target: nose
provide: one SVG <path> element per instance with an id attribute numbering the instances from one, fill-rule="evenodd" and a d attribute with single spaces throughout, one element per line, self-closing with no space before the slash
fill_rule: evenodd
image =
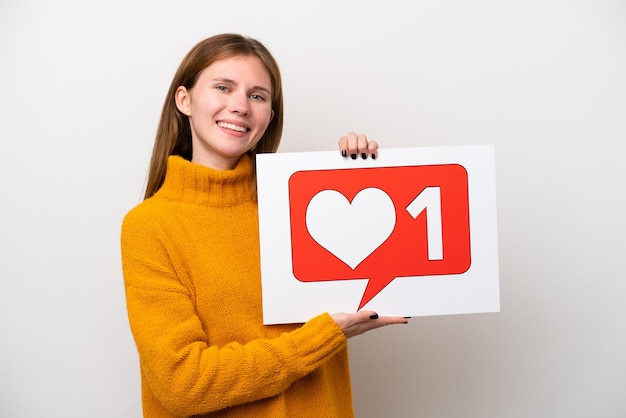
<path id="1" fill-rule="evenodd" d="M 230 111 L 237 114 L 243 115 L 247 115 L 250 111 L 248 97 L 247 93 L 235 93 L 231 95 L 230 107 Z"/>

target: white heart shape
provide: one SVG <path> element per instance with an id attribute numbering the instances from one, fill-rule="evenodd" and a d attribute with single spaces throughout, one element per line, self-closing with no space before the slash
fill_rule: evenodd
<path id="1" fill-rule="evenodd" d="M 309 202 L 306 213 L 306 226 L 313 239 L 319 244 L 349 266 L 354 270 L 358 265 L 386 241 L 393 231 L 396 221 L 396 212 L 393 202 L 387 193 L 377 188 L 367 188 L 362 190 L 356 195 L 351 203 L 342 193 L 334 190 L 324 190 L 317 193 Z"/>

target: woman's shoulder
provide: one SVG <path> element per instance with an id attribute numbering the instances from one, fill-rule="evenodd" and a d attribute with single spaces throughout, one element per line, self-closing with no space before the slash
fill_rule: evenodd
<path id="1" fill-rule="evenodd" d="M 169 212 L 167 208 L 168 205 L 166 201 L 152 197 L 145 200 L 139 203 L 128 211 L 124 217 L 122 222 L 123 228 L 129 226 L 139 226 L 146 228 L 158 224 L 166 217 Z"/>

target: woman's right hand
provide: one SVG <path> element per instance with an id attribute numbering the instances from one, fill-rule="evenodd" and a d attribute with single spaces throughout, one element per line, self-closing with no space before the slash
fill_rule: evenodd
<path id="1" fill-rule="evenodd" d="M 347 338 L 362 334 L 368 331 L 388 325 L 399 324 L 404 324 L 408 323 L 408 318 L 403 317 L 391 316 L 379 317 L 376 312 L 367 310 L 354 313 L 348 313 L 342 312 L 340 313 L 330 314 L 333 319 L 343 331 Z"/>

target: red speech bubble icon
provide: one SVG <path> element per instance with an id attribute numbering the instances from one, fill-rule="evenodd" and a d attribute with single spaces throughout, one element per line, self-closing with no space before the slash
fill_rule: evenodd
<path id="1" fill-rule="evenodd" d="M 463 166 L 456 164 L 441 165 L 300 171 L 293 174 L 289 180 L 289 198 L 293 272 L 295 277 L 302 282 L 369 279 L 368 283 L 358 307 L 359 310 L 397 277 L 461 274 L 468 270 L 471 264 L 468 190 L 467 172 Z"/>

